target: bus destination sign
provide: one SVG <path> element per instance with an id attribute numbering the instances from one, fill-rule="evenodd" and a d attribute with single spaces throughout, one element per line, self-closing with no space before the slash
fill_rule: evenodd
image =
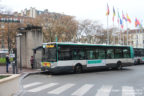
<path id="1" fill-rule="evenodd" d="M 46 48 L 54 48 L 56 46 L 52 45 L 46 45 Z"/>

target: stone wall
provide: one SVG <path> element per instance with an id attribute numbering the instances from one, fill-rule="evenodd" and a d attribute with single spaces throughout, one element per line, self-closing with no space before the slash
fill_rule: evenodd
<path id="1" fill-rule="evenodd" d="M 31 26 L 27 27 L 22 29 L 24 30 L 20 30 L 18 31 L 22 33 L 22 36 L 18 37 L 17 38 L 17 58 L 18 68 L 20 65 L 20 61 L 21 61 L 22 67 L 31 68 L 30 59 L 32 55 L 33 57 L 33 49 L 37 47 L 42 45 L 43 41 L 42 28 L 38 26 Z M 42 58 L 40 57 L 36 58 L 34 59 L 37 59 Z M 20 58 L 21 55 L 21 59 Z"/>

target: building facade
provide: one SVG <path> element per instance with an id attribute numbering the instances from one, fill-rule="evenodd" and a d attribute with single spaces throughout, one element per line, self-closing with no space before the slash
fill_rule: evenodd
<path id="1" fill-rule="evenodd" d="M 128 39 L 127 38 L 127 31 L 125 31 L 125 35 L 124 33 L 126 40 L 127 41 L 128 40 L 128 45 L 130 45 L 136 48 L 144 48 L 144 30 L 142 29 L 134 29 L 132 30 L 128 30 Z"/>
<path id="2" fill-rule="evenodd" d="M 48 13 L 48 9 L 46 9 L 43 11 L 38 10 L 35 8 L 31 7 L 29 10 L 27 9 L 22 10 L 20 14 L 22 15 L 20 16 L 28 17 L 35 18 L 39 15 L 43 14 L 47 14 Z"/>

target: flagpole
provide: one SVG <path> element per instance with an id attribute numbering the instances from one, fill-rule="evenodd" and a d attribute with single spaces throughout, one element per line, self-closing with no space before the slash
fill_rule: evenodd
<path id="1" fill-rule="evenodd" d="M 107 43 L 106 41 L 107 45 L 109 45 L 109 38 L 108 25 L 108 21 L 109 11 L 109 7 L 107 2 L 107 14 L 106 12 L 107 18 L 107 41 L 106 39 Z"/>
<path id="2" fill-rule="evenodd" d="M 120 19 L 119 10 L 118 12 L 118 31 L 119 29 L 118 36 L 118 44 L 120 44 Z M 118 9 L 117 8 L 117 10 L 118 10 Z"/>
<path id="3" fill-rule="evenodd" d="M 142 23 L 141 23 L 141 30 L 142 30 L 141 34 L 142 33 L 142 37 L 143 39 L 142 39 L 142 43 L 143 45 L 142 45 L 144 49 L 144 33 L 143 33 L 143 27 L 142 27 Z M 142 21 L 141 21 L 142 22 Z"/>
<path id="4" fill-rule="evenodd" d="M 127 27 L 127 46 L 129 44 L 128 41 L 129 41 L 128 36 L 128 23 L 126 23 Z"/>
<path id="5" fill-rule="evenodd" d="M 143 43 L 142 41 L 143 45 L 143 49 L 144 47 L 144 32 L 143 34 L 144 30 L 143 32 L 143 27 L 142 27 L 143 39 Z"/>
<path id="6" fill-rule="evenodd" d="M 143 38 L 142 41 L 142 48 L 144 48 L 144 41 L 143 30 L 142 24 L 143 20 L 141 20 L 141 26 L 140 30 L 141 28 L 142 38 Z"/>
<path id="7" fill-rule="evenodd" d="M 119 38 L 120 32 L 118 32 L 118 44 L 120 44 L 120 36 Z M 118 22 L 118 30 L 120 31 L 119 25 L 120 25 Z"/>
<path id="8" fill-rule="evenodd" d="M 120 30 L 120 46 L 121 44 L 121 28 Z"/>
<path id="9" fill-rule="evenodd" d="M 108 14 L 107 16 L 107 45 L 109 45 L 109 37 L 108 26 Z"/>
<path id="10" fill-rule="evenodd" d="M 139 26 L 139 30 L 138 37 L 140 37 L 140 24 Z M 138 45 L 139 44 L 138 46 L 140 47 L 141 43 L 140 45 L 140 40 L 137 41 L 139 41 Z"/>
<path id="11" fill-rule="evenodd" d="M 136 48 L 138 48 L 138 39 L 137 28 L 136 31 Z"/>
<path id="12" fill-rule="evenodd" d="M 114 20 L 113 23 L 113 33 L 115 33 L 114 31 Z M 115 34 L 114 35 L 114 44 L 112 45 L 115 45 Z"/>
<path id="13" fill-rule="evenodd" d="M 115 45 L 115 36 L 114 32 L 115 34 L 114 29 L 114 16 L 113 19 L 113 31 L 114 37 L 114 41 L 113 45 Z"/>
<path id="14" fill-rule="evenodd" d="M 123 40 L 122 44 L 124 45 L 124 33 L 122 28 L 122 40 L 123 38 L 122 42 Z M 123 19 L 125 19 L 125 17 L 123 13 L 123 10 L 122 13 L 122 21 L 124 25 Z"/>
<path id="15" fill-rule="evenodd" d="M 123 46 L 124 44 L 124 33 L 122 29 L 122 33 L 123 37 L 122 35 L 123 39 Z"/>
<path id="16" fill-rule="evenodd" d="M 127 23 L 127 45 L 129 45 L 129 38 L 128 35 L 129 37 L 128 25 Z M 127 13 L 127 20 L 130 24 L 131 22 L 131 20 L 129 16 L 128 15 Z"/>
<path id="17" fill-rule="evenodd" d="M 113 34 L 114 38 L 114 42 L 113 45 L 117 44 L 116 43 L 116 39 L 115 41 L 116 37 L 115 34 L 114 30 L 115 32 L 114 27 L 115 15 L 115 10 L 113 5 L 113 19 L 112 17 L 113 23 L 113 32 L 114 36 Z"/>

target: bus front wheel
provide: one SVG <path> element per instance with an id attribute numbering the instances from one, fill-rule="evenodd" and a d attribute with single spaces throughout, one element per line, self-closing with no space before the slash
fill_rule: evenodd
<path id="1" fill-rule="evenodd" d="M 82 73 L 82 66 L 80 65 L 76 65 L 74 71 L 76 73 Z"/>

